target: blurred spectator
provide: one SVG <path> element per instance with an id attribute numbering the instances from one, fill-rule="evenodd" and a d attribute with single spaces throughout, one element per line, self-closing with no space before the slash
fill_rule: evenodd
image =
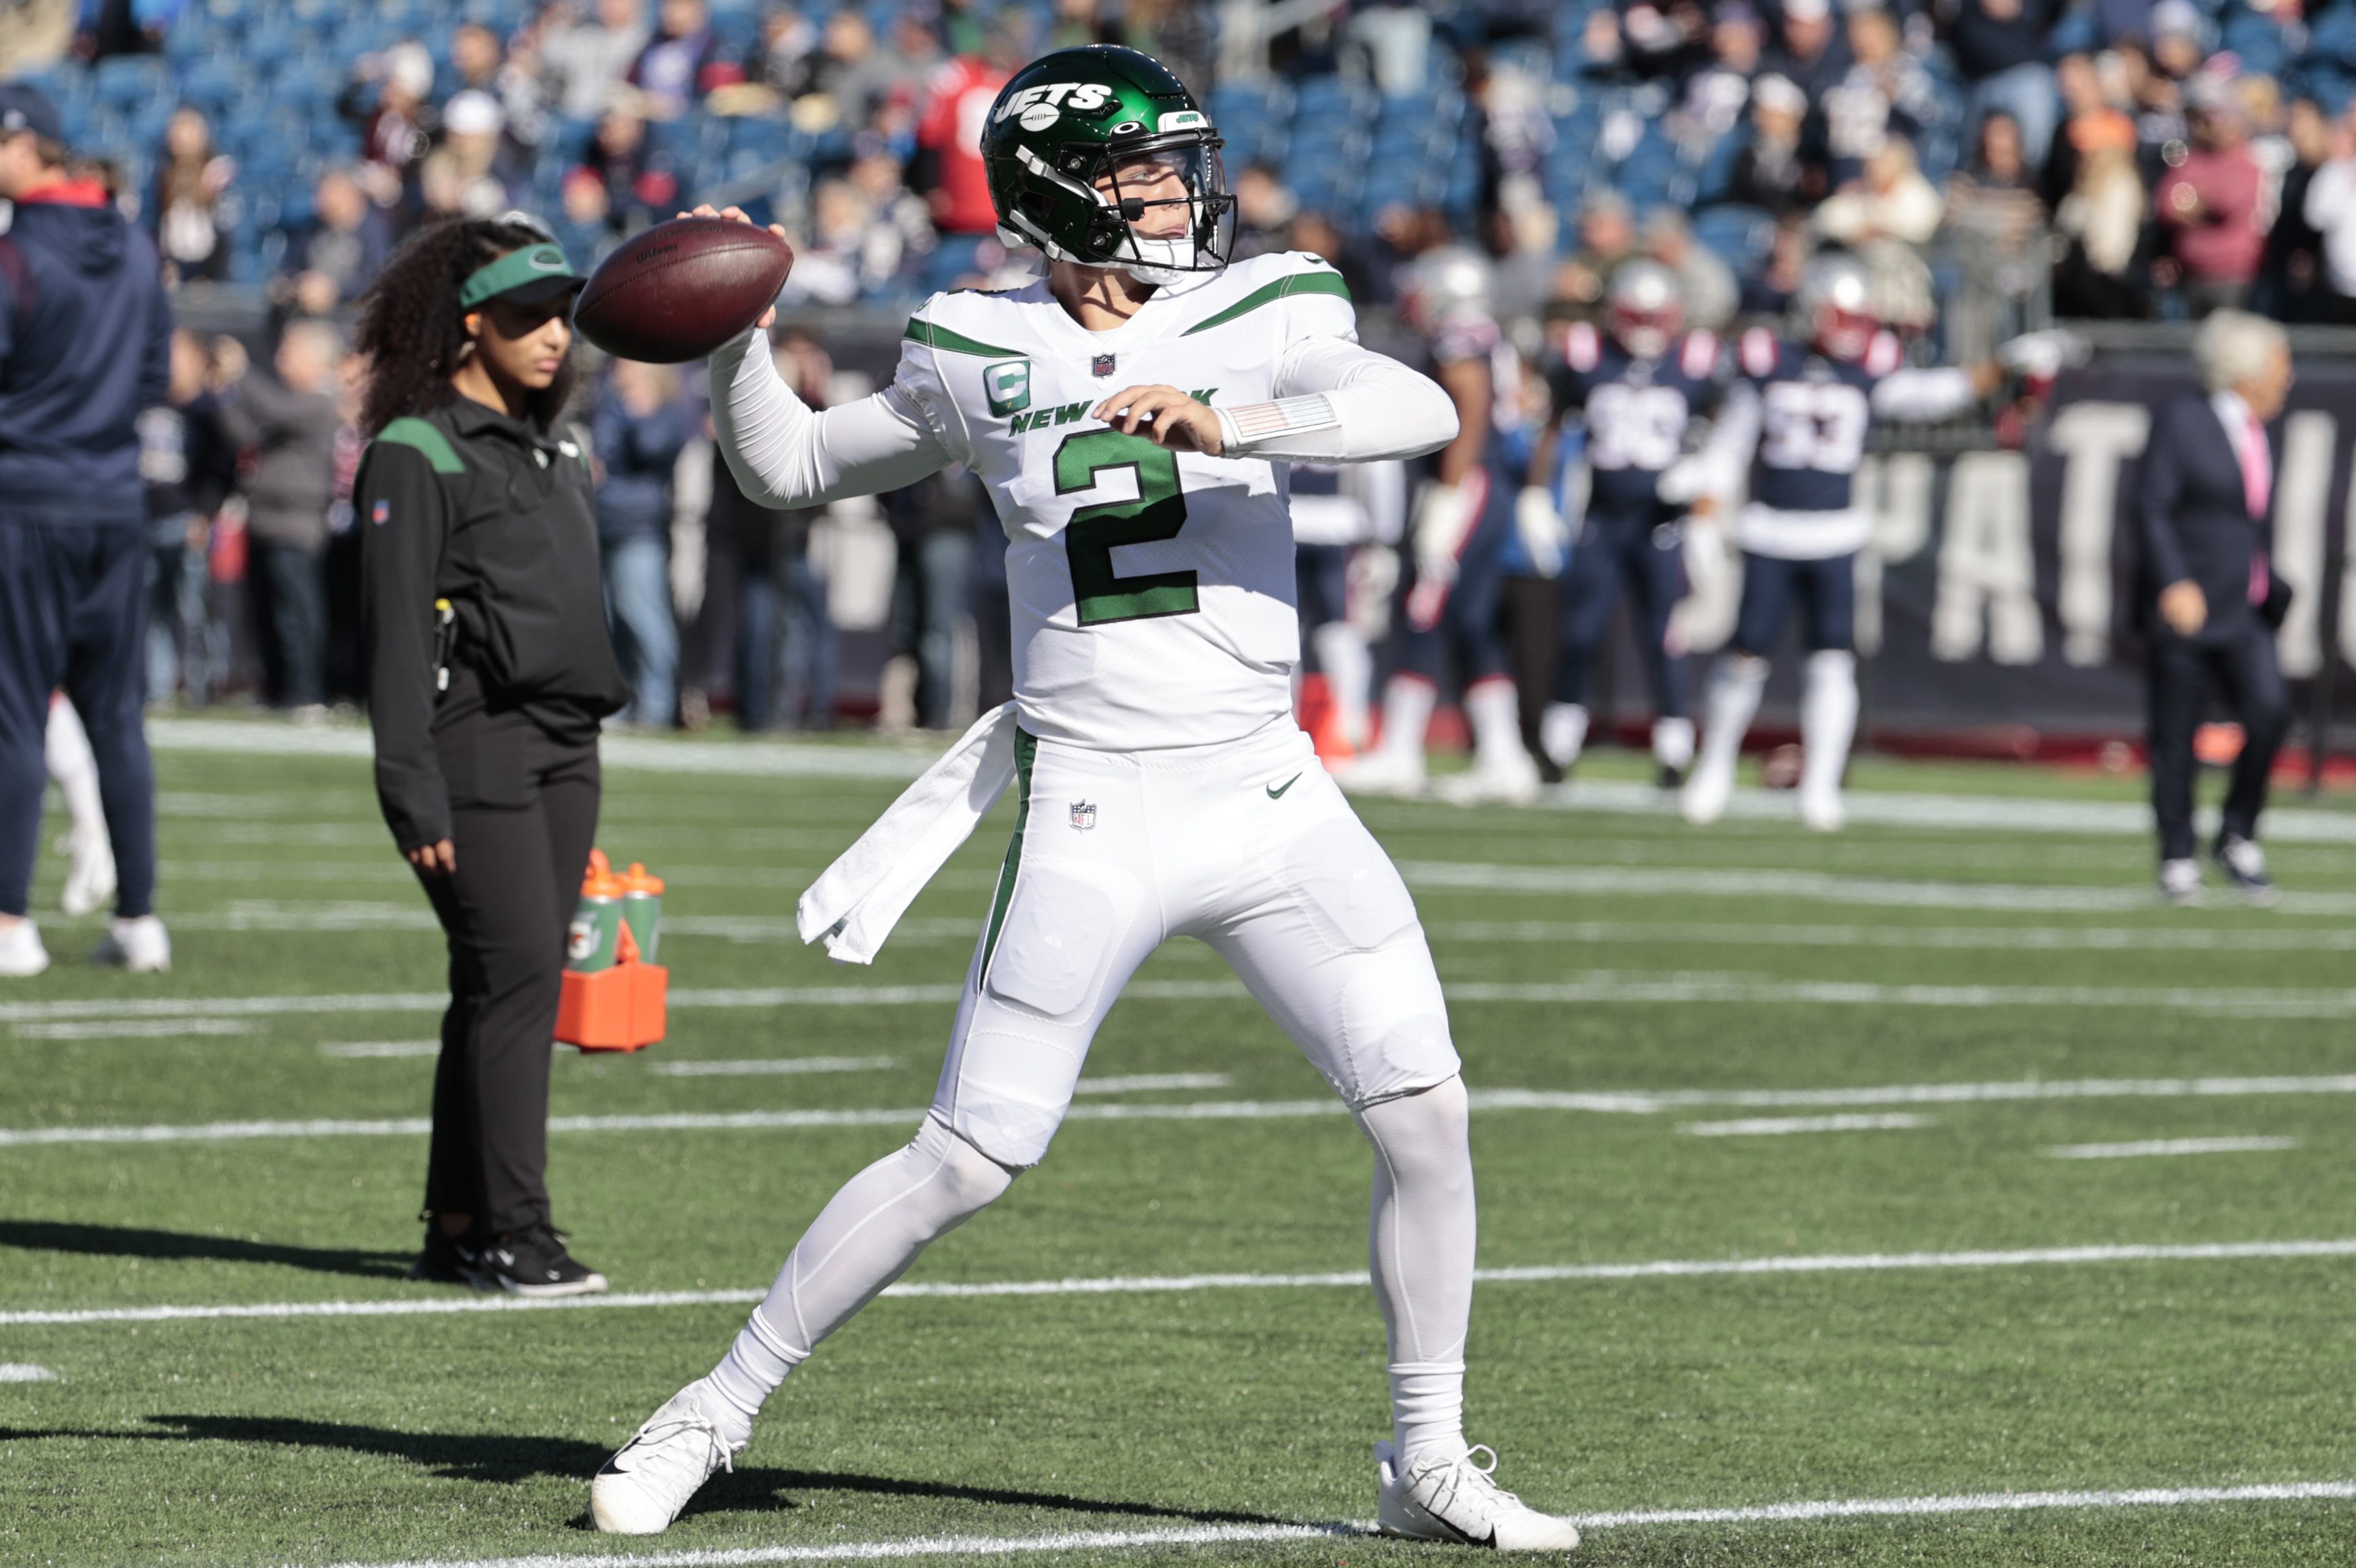
<path id="1" fill-rule="evenodd" d="M 979 239 L 994 234 L 996 219 L 979 148 L 979 136 L 968 128 L 980 125 L 991 102 L 1018 63 L 1011 32 L 1002 29 L 993 35 L 990 55 L 962 55 L 941 67 L 929 83 L 917 131 L 918 157 L 910 183 L 926 195 L 936 224 L 948 241 L 937 258 L 942 265 L 962 267 L 969 261 Z"/>
<path id="2" fill-rule="evenodd" d="M 619 226 L 626 232 L 671 216 L 676 209 L 679 192 L 676 176 L 655 163 L 648 143 L 646 121 L 630 104 L 617 104 L 601 116 L 584 164 L 604 182 L 611 212 L 618 215 Z"/>
<path id="3" fill-rule="evenodd" d="M 1298 201 L 1271 166 L 1256 161 L 1246 166 L 1235 180 L 1237 229 L 1234 253 L 1237 260 L 1284 250 L 1284 235 L 1298 210 Z"/>
<path id="4" fill-rule="evenodd" d="M 1762 70 L 1783 77 L 1799 88 L 1811 103 L 1816 103 L 1841 81 L 1851 64 L 1846 40 L 1835 25 L 1829 0 L 1783 0 L 1781 40 L 1762 62 Z"/>
<path id="5" fill-rule="evenodd" d="M 1828 185 L 1823 166 L 1804 153 L 1802 137 L 1808 108 L 1806 95 L 1794 83 L 1781 75 L 1765 75 L 1755 82 L 1751 95 L 1751 139 L 1735 159 L 1726 195 L 1728 200 L 1780 214 L 1802 209 L 1820 199 Z"/>
<path id="6" fill-rule="evenodd" d="M 737 554 L 739 605 L 734 681 L 739 724 L 749 732 L 774 727 L 827 729 L 832 725 L 839 636 L 828 615 L 827 582 L 809 557 L 809 530 L 824 509 L 776 511 L 759 507 L 744 496 L 723 459 L 715 450 L 712 512 L 714 541 L 733 538 Z M 833 371 L 829 358 L 807 335 L 788 331 L 773 350 L 779 371 L 798 397 L 812 407 L 824 407 Z"/>
<path id="7" fill-rule="evenodd" d="M 1556 299 L 1570 303 L 1581 319 L 1597 319 L 1612 272 L 1623 261 L 1636 253 L 1636 231 L 1626 199 L 1616 190 L 1606 189 L 1590 197 L 1579 216 L 1578 247 L 1557 271 L 1554 293 Z"/>
<path id="8" fill-rule="evenodd" d="M 1826 91 L 1822 102 L 1827 150 L 1835 180 L 1851 178 L 1890 134 L 1918 138 L 1923 130 L 1945 118 L 1936 85 L 1919 59 L 1903 48 L 1896 19 L 1888 11 L 1876 7 L 1856 10 L 1847 20 L 1847 36 L 1855 62 L 1839 82 Z"/>
<path id="9" fill-rule="evenodd" d="M 1365 266 L 1356 248 L 1348 244 L 1332 220 L 1321 213 L 1304 212 L 1296 217 L 1288 232 L 1283 249 L 1317 255 L 1336 267 L 1355 301 L 1368 305 L 1376 301 L 1378 284 Z"/>
<path id="10" fill-rule="evenodd" d="M 594 402 L 590 425 L 599 469 L 596 505 L 609 622 L 634 696 L 621 722 L 668 727 L 676 716 L 679 642 L 669 588 L 669 537 L 676 467 L 681 454 L 701 425 L 697 413 L 681 397 L 679 373 L 670 367 L 616 360 Z"/>
<path id="11" fill-rule="evenodd" d="M 510 59 L 498 34 L 486 26 L 470 22 L 457 28 L 451 40 L 451 65 L 458 93 L 478 92 L 494 102 L 501 112 L 504 134 L 511 149 L 530 151 L 540 146 L 547 130 L 548 112 L 537 73 Z"/>
<path id="12" fill-rule="evenodd" d="M 183 105 L 166 121 L 162 158 L 158 160 L 150 210 L 158 249 L 166 266 L 167 284 L 197 279 L 218 280 L 227 275 L 228 235 L 238 220 L 239 205 L 232 192 L 236 161 L 215 152 L 210 124 L 200 111 Z"/>
<path id="13" fill-rule="evenodd" d="M 2192 145 L 2160 182 L 2155 194 L 2158 217 L 2169 234 L 2169 254 L 2161 281 L 2176 287 L 2187 310 L 2197 317 L 2222 306 L 2239 306 L 2246 302 L 2265 249 L 2267 187 L 2264 172 L 2250 148 L 2244 111 L 2230 91 L 2210 80 L 2195 96 L 2190 117 Z"/>
<path id="14" fill-rule="evenodd" d="M 647 117 L 664 120 L 678 119 L 717 83 L 711 74 L 720 63 L 719 39 L 712 27 L 703 0 L 661 0 L 658 29 L 631 65 L 626 81 L 640 92 Z"/>
<path id="15" fill-rule="evenodd" d="M 576 167 L 567 172 L 561 184 L 559 211 L 552 224 L 555 237 L 576 269 L 585 274 L 620 242 L 613 222 L 613 208 L 605 180 L 593 168 Z"/>
<path id="16" fill-rule="evenodd" d="M 880 48 L 872 26 L 860 11 L 847 7 L 836 11 L 825 24 L 819 50 L 809 63 L 808 91 L 824 95 L 839 120 L 853 128 L 868 124 L 882 102 L 902 85 L 903 67 Z"/>
<path id="17" fill-rule="evenodd" d="M 1881 315 L 1891 325 L 1916 330 L 1927 329 L 1937 315 L 1930 274 L 1919 252 L 1936 233 L 1944 213 L 1944 200 L 1917 166 L 1912 145 L 1893 135 L 1866 163 L 1863 176 L 1818 206 L 1813 221 L 1821 237 L 1857 252 L 1872 274 Z"/>
<path id="18" fill-rule="evenodd" d="M 964 465 L 954 465 L 887 499 L 886 510 L 898 548 L 892 624 L 895 660 L 906 660 L 914 668 L 913 719 L 919 727 L 939 731 L 969 723 L 975 706 L 970 673 L 958 668 L 970 663 L 973 631 L 971 599 L 977 528 L 995 525 L 995 512 L 980 480 Z"/>
<path id="19" fill-rule="evenodd" d="M 1949 35 L 1958 67 L 1968 87 L 1965 109 L 1967 136 L 1986 115 L 1997 110 L 2010 114 L 2019 126 L 2029 163 L 2040 166 L 2047 155 L 2058 113 L 2054 78 L 2045 41 L 2050 19 L 2048 0 L 1959 0 Z"/>
<path id="20" fill-rule="evenodd" d="M 2317 172 L 2332 156 L 2332 131 L 2320 108 L 2310 99 L 2294 100 L 2286 113 L 2284 143 L 2290 156 L 2278 176 L 2278 198 L 2261 266 L 2259 292 L 2265 313 L 2287 322 L 2313 322 L 2331 315 L 2330 289 L 2325 278 L 2324 237 L 2310 218 L 2306 202 Z"/>
<path id="21" fill-rule="evenodd" d="M 1739 286 L 1732 272 L 1719 257 L 1695 239 L 1690 223 L 1681 209 L 1662 207 L 1647 216 L 1644 231 L 1644 253 L 1665 265 L 1677 274 L 1683 299 L 1686 323 L 1691 328 L 1720 332 L 1735 316 L 1739 301 Z"/>
<path id="22" fill-rule="evenodd" d="M 818 31 L 807 16 L 791 5 L 771 5 L 763 15 L 760 36 L 746 63 L 747 79 L 769 87 L 787 98 L 798 97 L 809 91 Z"/>
<path id="23" fill-rule="evenodd" d="M 1704 146 L 1712 145 L 1736 129 L 1748 107 L 1751 81 L 1759 72 L 1765 37 L 1764 27 L 1749 0 L 1724 0 L 1718 7 L 1708 37 L 1712 59 L 1688 78 L 1681 107 L 1682 117 Z"/>
<path id="24" fill-rule="evenodd" d="M 470 90 L 455 94 L 442 111 L 442 144 L 429 156 L 420 174 L 426 207 L 430 214 L 480 219 L 495 219 L 516 205 L 504 144 L 505 117 L 497 101 L 484 91 Z"/>
<path id="25" fill-rule="evenodd" d="M 2146 254 L 2149 204 L 2132 149 L 2132 134 L 2112 127 L 2085 138 L 2075 157 L 2076 182 L 2056 209 L 2055 227 L 2066 245 L 2052 285 L 2056 313 L 2097 317 L 2133 317 L 2146 314 Z"/>
<path id="26" fill-rule="evenodd" d="M 552 86 L 558 114 L 576 122 L 595 120 L 613 103 L 617 84 L 622 83 L 648 43 L 650 34 L 645 19 L 644 0 L 594 0 L 594 17 L 573 21 L 551 30 L 539 51 Z"/>
<path id="27" fill-rule="evenodd" d="M 936 241 L 925 202 L 905 186 L 900 162 L 887 152 L 877 150 L 862 155 L 852 163 L 848 177 L 865 206 L 869 226 L 862 243 L 862 274 L 874 289 L 905 277 L 915 261 L 930 252 Z"/>
<path id="28" fill-rule="evenodd" d="M 248 504 L 247 529 L 262 596 L 263 648 L 276 703 L 305 717 L 321 714 L 325 701 L 326 612 L 323 565 L 335 474 L 335 439 L 343 421 L 337 376 L 343 353 L 339 334 L 327 323 L 304 319 L 286 328 L 273 359 L 274 378 L 250 372 L 233 339 L 222 340 L 220 423 L 231 441 L 252 452 L 250 474 L 242 487 Z"/>
<path id="29" fill-rule="evenodd" d="M 1053 0 L 1051 18 L 1040 47 L 1044 51 L 1098 44 L 1119 44 L 1128 42 L 1122 25 L 1105 16 L 1099 0 Z"/>
<path id="30" fill-rule="evenodd" d="M 813 196 L 810 231 L 778 299 L 783 306 L 808 304 L 841 306 L 855 302 L 866 286 L 888 282 L 889 274 L 872 280 L 864 275 L 864 242 L 870 231 L 866 206 L 858 189 L 843 179 L 820 179 Z"/>
<path id="31" fill-rule="evenodd" d="M 2343 115 L 2330 129 L 2329 158 L 2313 172 L 2302 206 L 2305 217 L 2322 237 L 2328 294 L 2323 303 L 2322 318 L 2340 325 L 2356 325 L 2356 110 Z"/>
<path id="32" fill-rule="evenodd" d="M 2095 145 L 2123 145 L 2132 152 L 2136 141 L 2136 121 L 2113 101 L 2095 63 L 2082 53 L 2065 56 L 2055 68 L 2062 112 L 2062 124 L 2042 166 L 2038 190 L 2049 209 L 2054 209 L 2076 187 L 2078 161 Z M 2112 57 L 2114 77 L 2119 76 L 2115 57 Z"/>
<path id="33" fill-rule="evenodd" d="M 412 40 L 398 44 L 380 54 L 362 55 L 337 104 L 339 113 L 360 124 L 362 178 L 371 199 L 380 206 L 391 206 L 398 200 L 430 148 L 436 124 L 429 105 L 434 74 L 434 60 L 424 46 Z"/>
<path id="34" fill-rule="evenodd" d="M 339 305 L 356 300 L 372 282 L 391 252 L 392 241 L 387 218 L 370 201 L 351 170 L 332 166 L 319 179 L 314 190 L 314 217 L 287 247 L 280 296 L 305 316 L 331 316 Z"/>
<path id="35" fill-rule="evenodd" d="M 142 412 L 138 421 L 141 475 L 145 487 L 151 550 L 147 577 L 146 700 L 151 703 L 168 702 L 177 691 L 192 704 L 208 703 L 220 671 L 221 656 L 209 617 L 207 551 L 209 519 L 235 480 L 235 449 L 223 438 L 211 390 L 212 357 L 204 341 L 184 328 L 172 335 L 169 384 L 166 401 Z"/>
<path id="36" fill-rule="evenodd" d="M 353 499 L 359 467 L 367 445 L 359 431 L 369 373 L 368 360 L 358 353 L 346 352 L 336 374 L 339 422 L 334 442 L 327 547 L 323 568 L 327 629 L 326 685 L 330 704 L 359 704 L 366 701 L 368 675 L 364 647 L 363 536 L 357 528 Z"/>
<path id="37" fill-rule="evenodd" d="M 1740 314 L 1752 317 L 1780 317 L 1786 314 L 1801 285 L 1811 251 L 1811 242 L 1805 217 L 1794 211 L 1778 220 L 1765 258 L 1741 280 Z"/>

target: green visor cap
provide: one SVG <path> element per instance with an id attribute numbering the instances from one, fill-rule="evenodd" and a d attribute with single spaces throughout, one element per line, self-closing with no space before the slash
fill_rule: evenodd
<path id="1" fill-rule="evenodd" d="M 495 297 L 520 304 L 539 303 L 576 292 L 585 282 L 573 273 L 562 249 L 553 242 L 541 242 L 512 252 L 481 267 L 465 280 L 460 294 L 461 308 L 471 309 Z"/>

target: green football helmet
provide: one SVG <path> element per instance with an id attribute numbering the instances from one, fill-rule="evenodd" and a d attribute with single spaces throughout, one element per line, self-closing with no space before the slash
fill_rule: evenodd
<path id="1" fill-rule="evenodd" d="M 1035 245 L 1052 259 L 1126 270 L 1144 282 L 1167 283 L 1226 268 L 1232 252 L 1234 198 L 1226 188 L 1215 128 L 1190 92 L 1166 67 L 1141 51 L 1120 46 L 1097 45 L 1059 50 L 1029 64 L 1010 80 L 991 108 L 980 145 L 1001 240 L 1011 245 Z M 1185 231 L 1164 237 L 1141 236 L 1134 227 L 1149 209 L 1183 200 L 1191 209 Z M 1169 190 L 1173 175 L 1184 187 L 1184 197 L 1143 195 L 1149 188 Z"/>

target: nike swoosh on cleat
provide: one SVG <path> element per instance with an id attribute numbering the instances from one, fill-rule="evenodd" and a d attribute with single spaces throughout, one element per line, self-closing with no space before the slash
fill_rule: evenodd
<path id="1" fill-rule="evenodd" d="M 1302 775 L 1297 773 L 1281 785 L 1270 785 L 1267 787 L 1268 797 L 1272 800 L 1280 799 Z"/>

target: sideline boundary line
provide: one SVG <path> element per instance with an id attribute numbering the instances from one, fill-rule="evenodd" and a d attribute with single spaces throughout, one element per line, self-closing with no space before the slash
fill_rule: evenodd
<path id="1" fill-rule="evenodd" d="M 1531 1110 L 1640 1115 L 1714 1106 L 1742 1108 L 1815 1108 L 2135 1098 L 2218 1098 L 2356 1094 L 2356 1074 L 2319 1076 L 2140 1079 L 2036 1080 L 1782 1090 L 1472 1090 L 1468 1099 L 1475 1112 Z M 190 1124 L 94 1125 L 0 1130 L 0 1148 L 102 1144 L 149 1144 L 338 1136 L 423 1136 L 432 1130 L 429 1118 L 261 1120 Z M 926 1108 L 627 1113 L 551 1117 L 547 1125 L 552 1133 L 752 1131 L 879 1126 L 913 1127 L 929 1113 Z M 1110 1102 L 1082 1100 L 1065 1112 L 1068 1121 L 1227 1121 L 1283 1120 L 1347 1114 L 1340 1100 Z M 1085 1096 L 1093 1088 L 1084 1079 L 1078 1092 Z"/>
<path id="2" fill-rule="evenodd" d="M 1656 1261 L 1617 1263 L 1513 1266 L 1477 1269 L 1475 1283 L 1516 1283 L 2000 1268 L 2124 1262 L 2356 1258 L 2356 1239 L 2257 1242 L 2094 1245 L 2035 1249 Z M 551 1299 L 492 1295 L 0 1312 L 0 1326 L 67 1326 L 108 1323 L 443 1316 L 526 1311 L 584 1311 L 747 1304 L 764 1299 L 766 1288 L 627 1294 Z M 1367 1288 L 1367 1275 L 1359 1271 L 1288 1274 L 1213 1273 L 1174 1276 L 1115 1276 L 1041 1281 L 901 1283 L 884 1288 L 885 1297 L 940 1299 L 1170 1294 L 1202 1290 Z"/>
<path id="3" fill-rule="evenodd" d="M 641 1554 L 566 1553 L 490 1559 L 414 1559 L 397 1563 L 341 1563 L 337 1568 L 570 1568 L 616 1563 L 637 1568 L 750 1568 L 755 1564 L 1050 1554 L 1067 1552 L 1363 1538 L 1375 1533 L 1365 1523 L 1205 1525 L 1152 1530 L 1076 1531 L 1008 1537 L 979 1535 L 728 1549 L 695 1549 Z M 2356 1481 L 2323 1481 L 2201 1487 L 2048 1491 L 1811 1500 L 1740 1507 L 1618 1511 L 1569 1516 L 1583 1531 L 1687 1525 L 1734 1525 L 1828 1521 L 1880 1518 L 1931 1518 L 1974 1514 L 2349 1499 L 2356 1497 Z"/>

